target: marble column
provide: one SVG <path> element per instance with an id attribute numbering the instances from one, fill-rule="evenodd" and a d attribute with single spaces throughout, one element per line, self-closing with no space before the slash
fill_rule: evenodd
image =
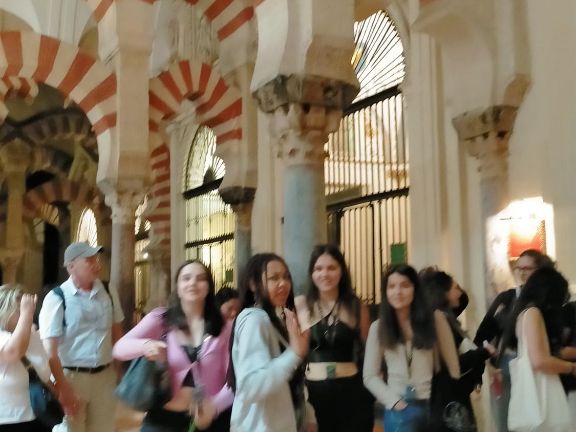
<path id="1" fill-rule="evenodd" d="M 230 187 L 219 192 L 224 202 L 231 205 L 234 212 L 235 222 L 234 240 L 235 242 L 235 263 L 234 274 L 236 283 L 252 253 L 251 238 L 252 235 L 251 222 L 253 203 L 255 192 L 255 188 L 245 187 Z"/>
<path id="2" fill-rule="evenodd" d="M 496 247 L 504 240 L 496 238 L 497 234 L 490 229 L 490 223 L 496 215 L 506 207 L 509 203 L 508 166 L 508 144 L 513 128 L 518 108 L 505 105 L 495 105 L 486 109 L 463 113 L 453 119 L 453 124 L 458 134 L 459 140 L 469 154 L 477 159 L 480 178 L 481 212 L 481 218 L 483 222 L 483 235 L 485 239 L 484 263 L 487 287 L 487 296 L 486 301 L 494 295 L 503 285 L 508 278 L 507 256 L 503 254 L 503 247 Z"/>
<path id="3" fill-rule="evenodd" d="M 7 205 L 5 243 L 0 250 L 0 261 L 3 271 L 3 283 L 16 283 L 18 276 L 18 270 L 24 251 L 25 242 L 23 220 L 23 197 L 26 191 L 26 173 L 30 165 L 32 153 L 28 145 L 16 139 L 7 143 L 0 148 L 0 160 L 5 178 L 8 194 Z"/>
<path id="4" fill-rule="evenodd" d="M 72 241 L 73 236 L 71 232 L 71 213 L 69 208 L 65 208 L 61 206 L 58 206 L 58 215 L 59 219 L 58 234 L 59 242 L 58 265 L 58 281 L 65 281 L 69 276 L 64 264 L 63 254 L 66 248 Z"/>
<path id="5" fill-rule="evenodd" d="M 299 77 L 294 75 L 289 77 L 281 77 L 260 88 L 255 94 L 261 109 L 268 114 L 271 132 L 277 142 L 277 156 L 283 160 L 284 165 L 283 198 L 283 235 L 284 255 L 292 275 L 295 294 L 302 294 L 306 291 L 308 259 L 315 244 L 327 242 L 327 230 L 324 167 L 324 160 L 328 157 L 324 147 L 330 133 L 337 130 L 342 114 L 343 107 L 353 99 L 358 89 L 349 84 L 316 77 Z"/>
<path id="6" fill-rule="evenodd" d="M 135 283 L 134 272 L 135 250 L 135 211 L 143 197 L 143 192 L 123 191 L 113 194 L 106 195 L 106 203 L 112 210 L 112 230 L 111 253 L 110 284 L 117 289 L 122 307 L 125 316 L 124 325 L 125 330 L 130 329 L 134 323 L 135 299 Z"/>
<path id="7" fill-rule="evenodd" d="M 160 306 L 165 306 L 171 290 L 170 269 L 170 251 L 169 247 L 164 247 L 160 245 L 153 245 L 146 248 L 146 252 L 148 253 L 149 273 L 147 300 L 144 308 L 144 312 L 148 312 L 154 308 Z"/>

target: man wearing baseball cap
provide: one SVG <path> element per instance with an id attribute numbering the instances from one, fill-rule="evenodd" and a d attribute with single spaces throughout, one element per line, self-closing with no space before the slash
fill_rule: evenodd
<path id="1" fill-rule="evenodd" d="M 67 247 L 64 254 L 64 264 L 70 276 L 61 286 L 49 292 L 44 299 L 39 317 L 40 335 L 50 358 L 50 365 L 60 400 L 65 410 L 66 415 L 63 423 L 53 428 L 54 432 L 114 432 L 115 391 L 116 375 L 113 367 L 111 350 L 114 343 L 121 335 L 121 323 L 124 318 L 117 292 L 113 287 L 106 287 L 98 278 L 100 270 L 99 255 L 103 248 L 99 246 L 93 247 L 84 242 L 74 242 Z"/>

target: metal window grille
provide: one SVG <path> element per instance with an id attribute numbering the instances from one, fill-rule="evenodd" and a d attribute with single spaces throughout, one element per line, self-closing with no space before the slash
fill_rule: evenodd
<path id="1" fill-rule="evenodd" d="M 409 207 L 408 203 L 409 185 L 409 166 L 402 111 L 402 96 L 397 87 L 375 96 L 375 102 L 370 98 L 367 103 L 354 106 L 342 121 L 340 129 L 329 138 L 328 149 L 331 157 L 325 162 L 328 208 L 329 236 L 331 241 L 339 244 L 348 262 L 357 294 L 368 303 L 380 303 L 380 280 L 383 269 L 391 263 L 405 261 L 407 252 Z"/>
<path id="2" fill-rule="evenodd" d="M 382 272 L 389 264 L 406 261 L 408 239 L 409 201 L 409 157 L 404 127 L 403 100 L 399 85 L 404 76 L 404 57 L 402 45 L 394 24 L 385 12 L 381 11 L 356 24 L 355 29 L 356 48 L 352 62 L 361 85 L 360 93 L 341 121 L 340 129 L 330 136 L 327 148 L 330 155 L 325 164 L 325 170 L 329 237 L 330 241 L 339 244 L 345 256 L 350 269 L 355 290 L 361 299 L 369 303 L 379 303 L 381 299 L 380 288 Z"/>
<path id="3" fill-rule="evenodd" d="M 234 256 L 234 215 L 231 207 L 222 200 L 218 192 L 218 188 L 222 180 L 225 170 L 223 161 L 214 155 L 216 140 L 212 130 L 201 125 L 195 136 L 185 168 L 185 183 L 186 191 L 182 194 L 186 202 L 185 209 L 186 213 L 185 246 L 187 259 L 197 259 L 211 267 L 217 290 L 223 285 L 229 285 L 233 283 Z"/>

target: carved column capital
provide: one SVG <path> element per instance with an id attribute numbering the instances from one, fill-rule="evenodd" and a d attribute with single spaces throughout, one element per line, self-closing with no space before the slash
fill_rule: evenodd
<path id="1" fill-rule="evenodd" d="M 251 187 L 232 186 L 232 187 L 223 188 L 219 189 L 219 193 L 222 199 L 225 203 L 233 206 L 240 205 L 247 203 L 250 203 L 254 200 L 256 189 Z"/>
<path id="2" fill-rule="evenodd" d="M 320 106 L 309 106 L 293 103 L 288 106 L 278 107 L 271 116 L 270 126 L 272 135 L 276 137 L 278 146 L 277 156 L 289 164 L 322 164 L 328 155 L 324 148 L 324 144 L 328 141 L 329 134 L 337 130 L 343 111 Z"/>
<path id="3" fill-rule="evenodd" d="M 24 248 L 0 248 L 0 265 L 3 271 L 3 283 L 17 283 L 17 277 L 18 267 L 21 261 L 24 254 Z"/>
<path id="4" fill-rule="evenodd" d="M 3 171 L 9 174 L 24 174 L 29 167 L 32 161 L 32 151 L 30 147 L 20 139 L 13 139 L 0 147 L 0 163 L 1 161 Z"/>
<path id="5" fill-rule="evenodd" d="M 321 77 L 297 75 L 281 75 L 256 90 L 253 94 L 261 110 L 270 115 L 270 126 L 272 135 L 276 137 L 279 147 L 277 156 L 284 159 L 289 163 L 297 164 L 310 163 L 322 163 L 327 155 L 324 149 L 324 145 L 328 140 L 329 134 L 337 130 L 344 109 L 352 102 L 358 91 L 358 87 L 347 82 Z"/>
<path id="6" fill-rule="evenodd" d="M 359 90 L 358 86 L 342 81 L 322 77 L 298 75 L 294 74 L 290 75 L 280 75 L 262 86 L 252 93 L 262 111 L 266 113 L 271 113 L 275 111 L 280 107 L 289 105 L 295 103 L 301 104 L 306 107 L 311 106 L 321 106 L 341 111 L 352 103 Z"/>
<path id="7" fill-rule="evenodd" d="M 464 113 L 454 118 L 452 122 L 457 132 L 460 142 L 465 146 L 468 153 L 479 160 L 479 170 L 483 178 L 490 178 L 507 176 L 508 164 L 508 145 L 515 121 L 518 108 L 506 105 L 495 105 L 483 110 L 477 110 Z"/>
<path id="8" fill-rule="evenodd" d="M 105 199 L 106 204 L 112 209 L 112 223 L 124 225 L 129 224 L 134 224 L 135 220 L 135 213 L 136 209 L 141 202 L 145 194 L 142 190 L 126 190 L 122 191 L 113 192 L 106 194 Z"/>

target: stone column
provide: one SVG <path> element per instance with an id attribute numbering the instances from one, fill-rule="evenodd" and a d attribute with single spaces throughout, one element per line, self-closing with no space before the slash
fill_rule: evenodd
<path id="1" fill-rule="evenodd" d="M 252 254 L 251 237 L 252 236 L 251 223 L 253 203 L 255 192 L 255 188 L 243 187 L 232 187 L 219 191 L 224 202 L 231 205 L 234 212 L 235 220 L 235 230 L 234 234 L 235 248 L 235 259 L 234 278 L 237 284 L 238 279 L 246 264 Z"/>
<path id="2" fill-rule="evenodd" d="M 309 256 L 315 244 L 326 242 L 327 236 L 324 167 L 324 161 L 327 155 L 324 146 L 330 133 L 337 130 L 342 114 L 343 107 L 352 100 L 357 90 L 352 85 L 332 80 L 308 77 L 281 77 L 260 88 L 255 94 L 261 109 L 269 115 L 270 126 L 272 134 L 277 141 L 278 149 L 277 155 L 284 161 L 284 178 L 283 233 L 284 255 L 292 274 L 295 294 L 304 294 L 307 283 L 307 271 Z"/>
<path id="3" fill-rule="evenodd" d="M 58 206 L 59 223 L 58 230 L 59 244 L 58 263 L 58 281 L 63 281 L 67 280 L 68 276 L 67 270 L 64 266 L 63 257 L 66 247 L 72 242 L 71 223 L 71 212 L 69 208 Z"/>
<path id="4" fill-rule="evenodd" d="M 124 327 L 127 331 L 133 324 L 135 305 L 134 265 L 135 257 L 135 211 L 143 197 L 143 193 L 139 191 L 123 191 L 113 194 L 108 194 L 105 199 L 106 203 L 112 210 L 112 231 L 111 254 L 110 285 L 117 289 L 122 307 L 125 316 Z"/>
<path id="5" fill-rule="evenodd" d="M 25 179 L 27 170 L 30 164 L 32 154 L 30 148 L 18 139 L 14 139 L 0 148 L 0 159 L 8 191 L 6 225 L 5 243 L 0 250 L 0 260 L 3 270 L 3 283 L 15 283 L 17 279 L 17 273 L 24 251 L 25 242 L 23 220 L 23 199 L 26 189 Z"/>
<path id="6" fill-rule="evenodd" d="M 460 141 L 470 155 L 476 158 L 479 164 L 481 204 L 481 218 L 484 222 L 483 233 L 485 240 L 485 271 L 488 290 L 486 300 L 494 295 L 508 278 L 508 267 L 502 263 L 507 262 L 507 256 L 502 255 L 503 248 L 494 247 L 502 243 L 502 239 L 496 238 L 497 234 L 489 230 L 489 222 L 509 204 L 508 167 L 508 145 L 518 108 L 505 105 L 495 105 L 484 110 L 480 110 L 463 113 L 453 119 L 453 124 L 457 132 Z"/>
<path id="7" fill-rule="evenodd" d="M 143 312 L 148 312 L 156 307 L 166 305 L 167 299 L 170 293 L 171 289 L 170 260 L 170 251 L 169 247 L 164 247 L 160 245 L 152 245 L 146 248 L 148 254 L 149 268 L 149 281 L 147 301 Z"/>

